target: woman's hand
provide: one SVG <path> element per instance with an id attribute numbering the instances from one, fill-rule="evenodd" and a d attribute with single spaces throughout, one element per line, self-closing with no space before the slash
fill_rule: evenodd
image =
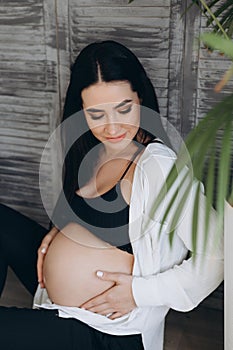
<path id="1" fill-rule="evenodd" d="M 40 246 L 38 250 L 37 269 L 38 281 L 40 285 L 41 288 L 45 288 L 45 286 L 43 280 L 43 264 L 45 256 L 47 252 L 49 246 L 56 235 L 59 231 L 56 227 L 53 227 L 49 232 L 44 238 L 42 241 Z"/>
<path id="2" fill-rule="evenodd" d="M 132 292 L 132 275 L 130 275 L 119 273 L 113 273 L 97 271 L 97 276 L 101 279 L 107 281 L 114 281 L 115 285 L 103 293 L 97 296 L 86 302 L 80 306 L 82 308 L 98 314 L 104 315 L 113 320 L 126 314 L 133 310 L 137 306 L 134 300 Z"/>

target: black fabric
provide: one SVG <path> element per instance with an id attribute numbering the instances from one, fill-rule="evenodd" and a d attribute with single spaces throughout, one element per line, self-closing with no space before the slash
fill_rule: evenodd
<path id="1" fill-rule="evenodd" d="M 38 310 L 0 307 L 0 346 L 1 350 L 90 350 L 143 350 L 141 335 L 116 336 L 103 333 L 90 327 L 83 322 L 73 319 L 66 319 L 58 317 L 58 312 L 53 310 Z"/>
<path id="2" fill-rule="evenodd" d="M 38 283 L 36 267 L 37 257 L 37 250 L 43 238 L 47 234 L 48 230 L 34 221 L 23 215 L 15 210 L 1 204 L 0 205 L 0 222 L 1 226 L 0 233 L 0 296 L 3 289 L 5 282 L 7 267 L 10 266 L 26 288 L 32 295 L 34 294 Z"/>
<path id="3" fill-rule="evenodd" d="M 121 192 L 120 182 L 126 175 L 137 156 L 141 152 L 141 148 L 138 148 L 131 159 L 116 185 L 114 186 L 108 191 L 101 195 L 94 198 L 84 198 L 76 194 L 73 197 L 70 204 L 71 208 L 76 215 L 77 220 L 76 221 L 101 239 L 131 254 L 133 254 L 132 248 L 129 237 L 129 206 L 125 201 Z"/>
<path id="4" fill-rule="evenodd" d="M 78 223 L 85 227 L 96 236 L 112 245 L 116 246 L 120 249 L 132 254 L 132 247 L 129 238 L 128 230 L 129 214 L 129 206 L 125 201 L 121 193 L 120 186 L 120 182 L 117 185 L 101 196 L 94 198 L 84 198 L 76 194 L 73 198 L 70 205 L 76 215 Z"/>
<path id="5" fill-rule="evenodd" d="M 18 308 L 10 308 L 0 307 L 0 350 L 7 350 L 98 350 L 126 350 L 130 349 L 139 350 L 143 349 L 141 335 L 113 336 L 98 331 L 75 319 L 66 319 L 58 317 L 56 311 L 52 310 L 37 310 Z M 5 281 L 7 268 L 9 266 L 13 269 L 28 291 L 33 295 L 38 284 L 36 271 L 37 251 L 43 238 L 48 230 L 20 213 L 6 206 L 0 204 L 0 218 L 1 222 L 0 239 L 0 285 L 3 290 Z"/>

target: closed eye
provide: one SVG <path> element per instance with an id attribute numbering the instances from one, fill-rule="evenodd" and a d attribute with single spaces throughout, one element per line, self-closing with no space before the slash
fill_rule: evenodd
<path id="1" fill-rule="evenodd" d="M 102 118 L 103 116 L 104 118 L 104 114 L 99 115 L 95 115 L 90 113 L 89 114 L 92 120 L 98 120 Z"/>
<path id="2" fill-rule="evenodd" d="M 132 109 L 132 105 L 131 105 L 127 108 L 122 110 L 119 110 L 117 111 L 121 114 L 125 114 L 129 113 Z"/>

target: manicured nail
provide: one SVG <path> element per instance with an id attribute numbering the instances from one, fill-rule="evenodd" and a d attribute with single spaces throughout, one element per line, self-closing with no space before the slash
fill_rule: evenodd
<path id="1" fill-rule="evenodd" d="M 45 247 L 41 249 L 41 253 L 44 254 L 46 253 L 46 248 Z"/>
<path id="2" fill-rule="evenodd" d="M 97 271 L 97 273 L 96 273 L 98 277 L 103 277 L 103 274 L 105 274 L 101 271 Z"/>

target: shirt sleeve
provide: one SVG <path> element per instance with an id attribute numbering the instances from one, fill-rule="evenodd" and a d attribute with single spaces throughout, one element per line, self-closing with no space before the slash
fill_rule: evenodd
<path id="1" fill-rule="evenodd" d="M 201 190 L 199 197 L 199 216 L 197 232 L 197 243 L 194 256 L 192 253 L 190 258 L 160 273 L 148 276 L 134 276 L 132 286 L 133 293 L 136 304 L 140 307 L 149 306 L 166 306 L 174 309 L 178 311 L 188 311 L 194 308 L 218 286 L 223 279 L 223 239 L 222 235 L 216 237 L 216 226 L 217 218 L 214 209 L 211 210 L 210 222 L 207 237 L 207 241 L 205 246 L 205 216 L 206 198 Z M 189 251 L 193 252 L 192 231 L 192 223 L 194 200 L 198 183 L 196 181 L 193 185 L 188 200 L 181 218 L 175 232 L 183 242 L 185 246 Z M 149 177 L 148 182 L 154 181 Z M 151 175 L 151 168 L 149 173 Z"/>

